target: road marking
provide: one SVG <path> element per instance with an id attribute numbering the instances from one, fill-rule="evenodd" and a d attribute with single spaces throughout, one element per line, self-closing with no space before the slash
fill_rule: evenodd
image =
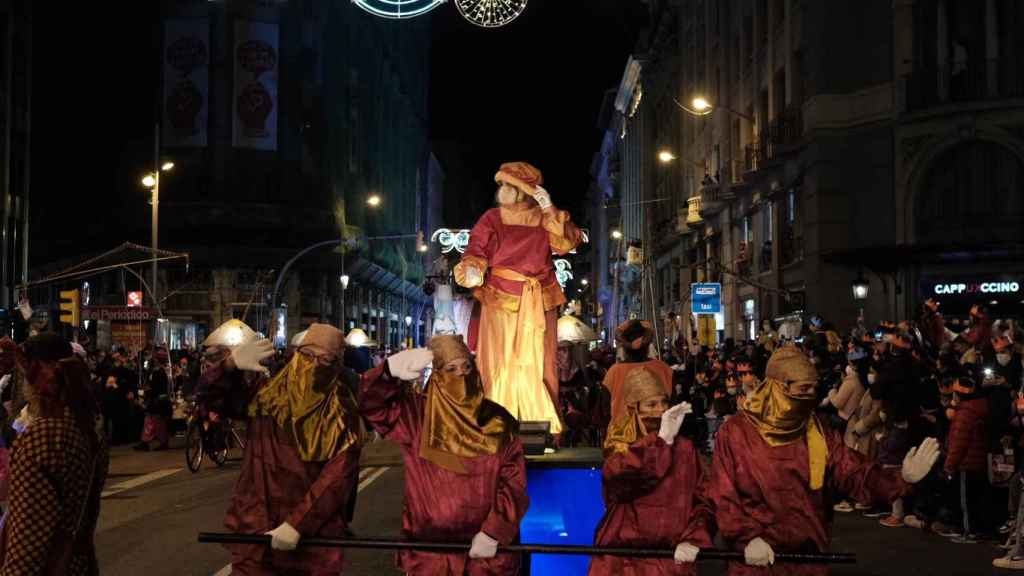
<path id="1" fill-rule="evenodd" d="M 382 475 L 389 470 L 389 467 L 382 467 L 380 468 L 370 467 L 361 469 L 359 474 L 360 482 L 357 489 L 357 493 L 362 491 Z M 230 563 L 218 571 L 211 576 L 229 576 L 233 573 Z"/>
<path id="2" fill-rule="evenodd" d="M 105 498 L 143 485 L 174 474 L 184 469 L 182 468 L 175 468 L 171 469 L 164 469 L 140 476 L 131 479 L 114 485 L 103 491 L 100 497 Z"/>

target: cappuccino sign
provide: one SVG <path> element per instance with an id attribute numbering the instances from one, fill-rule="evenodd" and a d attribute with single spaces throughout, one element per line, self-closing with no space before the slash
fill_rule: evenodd
<path id="1" fill-rule="evenodd" d="M 937 295 L 951 295 L 996 294 L 1014 294 L 1020 292 L 1020 283 L 1015 281 L 1001 281 L 999 282 L 993 282 L 971 283 L 966 282 L 954 283 L 937 283 L 932 285 L 931 293 Z"/>

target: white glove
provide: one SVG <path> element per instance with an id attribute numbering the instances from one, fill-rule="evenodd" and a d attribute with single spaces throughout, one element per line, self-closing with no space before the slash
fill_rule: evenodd
<path id="1" fill-rule="evenodd" d="M 744 549 L 744 555 L 746 564 L 753 566 L 766 566 L 774 564 L 775 557 L 774 552 L 770 545 L 759 537 L 750 541 Z"/>
<path id="2" fill-rule="evenodd" d="M 272 549 L 277 550 L 291 551 L 296 549 L 300 539 L 300 535 L 293 526 L 291 526 L 288 522 L 284 522 L 273 530 L 265 533 L 272 536 L 271 545 Z"/>
<path id="3" fill-rule="evenodd" d="M 924 440 L 919 447 L 911 448 L 904 458 L 901 471 L 902 477 L 907 483 L 913 484 L 918 482 L 924 478 L 930 471 L 939 456 L 939 444 L 935 438 L 929 437 Z"/>
<path id="4" fill-rule="evenodd" d="M 473 538 L 471 547 L 469 554 L 470 559 L 492 558 L 497 554 L 498 542 L 483 532 L 478 532 Z"/>
<path id="5" fill-rule="evenodd" d="M 533 198 L 535 199 L 542 210 L 546 210 L 552 206 L 552 204 L 549 193 L 545 189 L 541 187 L 537 186 L 533 194 Z"/>
<path id="6" fill-rule="evenodd" d="M 464 288 L 474 288 L 483 285 L 483 275 L 476 267 L 470 266 L 465 267 Z"/>
<path id="7" fill-rule="evenodd" d="M 245 371 L 258 372 L 269 376 L 269 369 L 259 363 L 275 355 L 272 343 L 267 339 L 260 339 L 237 346 L 231 350 L 231 356 L 234 364 L 237 369 Z"/>
<path id="8" fill-rule="evenodd" d="M 671 445 L 679 431 L 686 415 L 692 413 L 692 408 L 689 403 L 683 402 L 665 411 L 662 415 L 660 429 L 658 435 L 667 444 Z"/>
<path id="9" fill-rule="evenodd" d="M 676 564 L 693 563 L 696 559 L 700 550 L 698 547 L 686 542 L 684 542 L 677 545 L 675 549 L 674 558 Z"/>
<path id="10" fill-rule="evenodd" d="M 412 381 L 418 379 L 426 368 L 433 362 L 433 354 L 429 349 L 423 348 L 417 348 L 400 352 L 387 358 L 388 368 L 391 375 L 396 378 L 401 380 Z"/>
<path id="11" fill-rule="evenodd" d="M 27 321 L 32 317 L 33 310 L 28 301 L 29 300 L 23 300 L 19 303 L 18 308 L 24 320 Z"/>

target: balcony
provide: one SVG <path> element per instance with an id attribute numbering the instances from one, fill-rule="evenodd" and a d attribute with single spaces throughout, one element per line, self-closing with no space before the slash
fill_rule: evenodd
<path id="1" fill-rule="evenodd" d="M 1024 71 L 1017 62 L 1011 62 L 1008 58 L 1003 60 L 973 61 L 942 64 L 918 68 L 905 77 L 907 111 L 911 112 L 951 104 L 1005 99 L 1024 98 Z"/>
<path id="2" fill-rule="evenodd" d="M 801 107 L 793 107 L 788 109 L 760 132 L 757 140 L 745 147 L 744 167 L 748 173 L 762 169 L 766 163 L 775 160 L 787 151 L 800 143 L 803 135 L 802 112 Z"/>
<path id="3" fill-rule="evenodd" d="M 702 199 L 699 195 L 688 198 L 687 203 L 688 212 L 687 213 L 686 224 L 691 227 L 697 227 L 701 225 L 703 221 L 701 214 L 702 206 Z"/>

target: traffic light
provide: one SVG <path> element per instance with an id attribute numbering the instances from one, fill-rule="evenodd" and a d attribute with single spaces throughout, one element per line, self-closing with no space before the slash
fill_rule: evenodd
<path id="1" fill-rule="evenodd" d="M 75 289 L 76 290 L 60 291 L 60 321 L 75 327 L 80 326 L 80 295 L 79 290 Z"/>

